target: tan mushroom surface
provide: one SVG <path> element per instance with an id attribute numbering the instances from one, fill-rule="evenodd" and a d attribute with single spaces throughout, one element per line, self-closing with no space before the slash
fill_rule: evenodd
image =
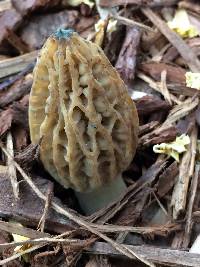
<path id="1" fill-rule="evenodd" d="M 29 121 L 31 141 L 35 144 L 38 143 L 41 137 L 40 156 L 41 160 L 46 170 L 61 184 L 66 188 L 69 187 L 81 192 L 88 192 L 105 184 L 113 180 L 126 169 L 132 160 L 135 153 L 137 144 L 138 122 L 138 115 L 134 104 L 128 93 L 124 83 L 115 69 L 111 64 L 105 55 L 102 49 L 92 42 L 87 41 L 71 30 L 60 30 L 48 38 L 39 55 L 34 72 L 34 79 L 30 97 L 29 110 Z"/>

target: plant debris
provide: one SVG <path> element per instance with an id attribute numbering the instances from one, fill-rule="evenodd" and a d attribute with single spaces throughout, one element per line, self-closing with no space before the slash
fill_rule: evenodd
<path id="1" fill-rule="evenodd" d="M 0 5 L 0 174 L 1 179 L 0 194 L 0 265 L 9 266 L 78 266 L 82 267 L 97 266 L 119 267 L 124 266 L 183 266 L 200 267 L 198 252 L 200 219 L 200 188 L 198 184 L 200 176 L 200 110 L 199 106 L 200 86 L 200 2 L 192 0 L 185 1 L 169 0 L 164 1 L 148 0 L 72 0 L 68 1 L 64 0 L 1 0 Z M 117 70 L 123 80 L 132 99 L 135 103 L 139 119 L 138 145 L 135 157 L 121 176 L 128 187 L 116 200 L 89 216 L 85 215 L 72 189 L 65 189 L 48 174 L 41 162 L 40 147 L 43 137 L 39 138 L 37 144 L 31 144 L 28 118 L 29 96 L 33 81 L 33 70 L 39 53 L 47 38 L 59 28 L 71 28 L 78 32 L 80 36 L 101 46 L 111 63 Z M 113 133 L 112 142 L 120 143 Z M 93 82 L 99 84 L 98 76 Z M 69 64 L 65 62 L 67 73 Z"/>

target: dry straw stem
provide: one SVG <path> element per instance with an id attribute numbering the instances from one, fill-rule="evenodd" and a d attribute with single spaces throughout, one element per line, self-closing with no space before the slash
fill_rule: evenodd
<path id="1" fill-rule="evenodd" d="M 179 169 L 179 173 L 178 180 L 174 188 L 171 201 L 171 206 L 173 206 L 173 219 L 177 219 L 180 213 L 181 212 L 185 210 L 187 197 L 188 193 L 188 189 L 189 183 L 194 171 L 195 160 L 197 141 L 197 129 L 195 126 L 191 134 L 190 139 L 191 141 L 190 146 L 186 152 L 184 154 L 181 161 Z"/>
<path id="2" fill-rule="evenodd" d="M 10 179 L 13 191 L 13 192 L 15 199 L 18 199 L 19 197 L 19 187 L 17 179 L 16 167 L 14 166 L 12 158 L 8 157 L 7 160 L 7 168 L 8 166 L 7 172 L 8 176 Z M 10 132 L 8 132 L 7 137 L 7 149 L 9 153 L 13 158 L 14 156 L 14 152 L 12 136 Z"/>
<path id="3" fill-rule="evenodd" d="M 137 258 L 148 266 L 153 267 L 155 267 L 155 265 L 141 256 L 139 255 L 129 248 L 122 244 L 119 244 L 100 232 L 94 228 L 92 224 L 84 220 L 77 215 L 61 207 L 53 201 L 52 202 L 52 208 L 57 212 L 65 216 L 79 225 L 82 226 L 88 230 L 92 233 L 98 236 L 109 243 L 110 244 L 118 251 L 129 258 L 133 259 Z M 45 201 L 46 199 L 45 195 L 40 191 L 30 178 L 17 163 L 13 160 L 13 162 L 16 168 L 22 176 L 23 178 L 37 195 L 37 196 Z M 2 150 L 5 154 L 8 157 L 12 158 L 11 156 L 1 143 L 0 146 Z M 26 253 L 33 251 L 32 249 L 26 251 Z M 0 261 L 0 264 L 2 264 L 2 261 Z M 40 247 L 39 245 L 38 248 Z"/>

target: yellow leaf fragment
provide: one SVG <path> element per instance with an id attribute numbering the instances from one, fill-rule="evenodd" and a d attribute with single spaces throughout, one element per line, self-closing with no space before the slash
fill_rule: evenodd
<path id="1" fill-rule="evenodd" d="M 94 2 L 90 0 L 68 0 L 67 3 L 69 5 L 73 6 L 77 6 L 81 4 L 82 3 L 83 3 L 87 5 L 91 8 L 94 6 Z"/>
<path id="2" fill-rule="evenodd" d="M 16 242 L 20 242 L 29 240 L 29 238 L 27 237 L 16 234 L 13 234 L 12 232 L 13 240 Z M 17 252 L 21 252 L 25 250 L 31 246 L 27 244 L 28 245 L 20 245 L 15 247 L 14 251 Z M 19 226 L 23 227 L 23 225 L 19 223 L 17 223 L 14 221 L 15 224 Z M 13 221 L 11 220 L 10 220 L 11 222 Z"/>
<path id="3" fill-rule="evenodd" d="M 189 144 L 190 144 L 190 139 L 188 135 L 183 134 L 182 136 L 176 137 L 176 140 L 172 142 L 168 143 L 164 143 L 158 144 L 153 146 L 153 150 L 155 153 L 166 154 L 172 157 L 178 162 L 179 162 L 179 155 L 187 150 L 186 146 Z"/>
<path id="4" fill-rule="evenodd" d="M 177 33 L 181 36 L 184 37 L 188 37 L 192 38 L 193 37 L 198 36 L 198 32 L 196 27 L 190 23 L 190 21 L 187 13 L 185 9 L 181 9 L 177 10 L 173 19 L 174 20 L 168 21 L 168 26 Z"/>
<path id="5" fill-rule="evenodd" d="M 97 23 L 95 25 L 96 36 L 95 37 L 95 43 L 99 45 L 100 46 L 101 46 L 104 38 L 105 30 L 106 22 L 107 24 L 106 20 L 100 19 L 99 19 Z M 106 30 L 106 32 L 110 34 L 115 31 L 116 31 L 117 27 L 117 20 L 111 19 L 109 19 L 108 24 Z"/>
<path id="6" fill-rule="evenodd" d="M 186 86 L 189 87 L 194 88 L 200 90 L 200 73 L 186 72 L 185 76 L 186 78 Z"/>
<path id="7" fill-rule="evenodd" d="M 111 20 L 110 18 L 107 26 L 107 32 L 110 33 L 111 33 L 117 29 L 116 24 L 117 26 L 117 20 L 111 18 Z M 105 27 L 106 21 L 107 20 L 99 19 L 97 23 L 95 25 L 95 31 L 98 32 L 103 28 Z"/>

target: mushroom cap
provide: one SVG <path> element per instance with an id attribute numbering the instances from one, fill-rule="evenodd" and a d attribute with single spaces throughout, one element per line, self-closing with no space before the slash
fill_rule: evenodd
<path id="1" fill-rule="evenodd" d="M 41 50 L 37 60 L 33 75 L 34 78 L 30 96 L 29 109 L 29 117 L 30 135 L 32 143 L 37 144 L 41 138 L 40 153 L 40 158 L 46 170 L 61 184 L 66 188 L 70 187 L 77 191 L 84 192 L 90 191 L 114 179 L 127 168 L 134 156 L 137 144 L 138 126 L 138 115 L 134 104 L 128 93 L 124 83 L 105 55 L 102 49 L 92 42 L 87 41 L 71 30 L 60 30 L 49 37 Z"/>

